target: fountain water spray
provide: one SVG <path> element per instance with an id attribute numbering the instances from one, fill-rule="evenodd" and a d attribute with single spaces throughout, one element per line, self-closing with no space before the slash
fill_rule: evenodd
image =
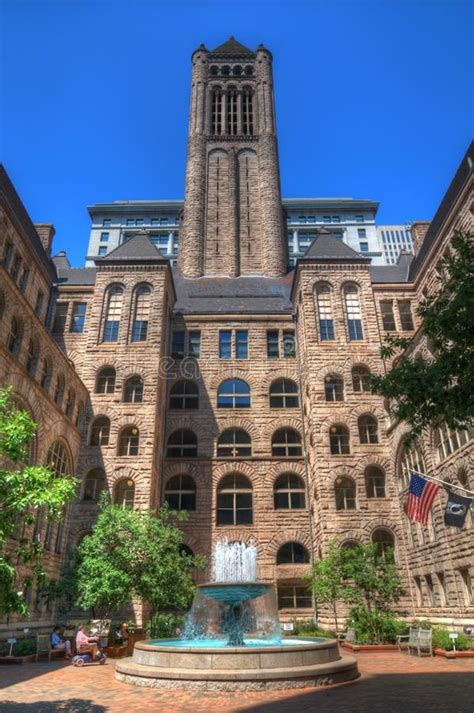
<path id="1" fill-rule="evenodd" d="M 219 583 L 255 582 L 257 578 L 257 565 L 256 563 L 257 551 L 255 544 L 246 544 L 242 542 L 229 542 L 226 537 L 216 543 L 213 554 L 213 581 Z"/>

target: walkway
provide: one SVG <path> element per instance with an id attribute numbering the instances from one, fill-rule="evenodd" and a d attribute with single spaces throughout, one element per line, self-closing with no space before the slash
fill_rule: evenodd
<path id="1" fill-rule="evenodd" d="M 151 711 L 162 713 L 328 713 L 343 711 L 350 713 L 460 713 L 474 713 L 474 659 L 448 660 L 441 658 L 418 658 L 401 653 L 389 653 L 380 654 L 358 654 L 361 677 L 357 682 L 328 689 L 310 689 L 264 693 L 240 693 L 224 694 L 163 691 L 134 687 L 116 682 L 114 678 L 114 662 L 110 661 L 104 666 L 94 666 L 78 669 L 59 661 L 43 662 L 21 666 L 0 666 L 0 713 L 147 713 Z"/>

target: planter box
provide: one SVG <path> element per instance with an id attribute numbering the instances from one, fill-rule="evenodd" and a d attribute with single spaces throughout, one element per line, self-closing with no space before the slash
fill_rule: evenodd
<path id="1" fill-rule="evenodd" d="M 442 656 L 446 658 L 453 658 L 451 659 L 460 658 L 474 658 L 474 650 L 460 651 L 448 651 L 438 647 L 434 649 L 434 656 Z"/>
<path id="2" fill-rule="evenodd" d="M 19 664 L 32 663 L 36 661 L 36 654 L 29 654 L 31 655 L 19 656 L 4 656 L 0 657 L 0 664 L 4 664 L 8 665 L 13 664 Z"/>
<path id="3" fill-rule="evenodd" d="M 363 652 L 380 653 L 390 651 L 398 651 L 398 646 L 395 644 L 376 644 L 372 645 L 368 644 L 354 644 L 350 642 L 341 641 L 339 644 L 342 648 L 350 650 L 356 652 Z"/>

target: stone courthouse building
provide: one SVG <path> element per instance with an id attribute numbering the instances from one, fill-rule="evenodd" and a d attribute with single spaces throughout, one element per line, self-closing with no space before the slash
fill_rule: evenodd
<path id="1" fill-rule="evenodd" d="M 474 572 L 472 515 L 461 530 L 444 526 L 445 491 L 438 494 L 428 528 L 412 524 L 403 513 L 403 491 L 413 468 L 474 490 L 473 455 L 468 433 L 454 433 L 445 428 L 428 433 L 410 449 L 403 446 L 407 425 L 392 422 L 381 398 L 370 393 L 369 376 L 385 371 L 379 352 L 386 333 L 415 337 L 418 348 L 429 354 L 415 309 L 421 298 L 436 289 L 440 275 L 439 263 L 456 228 L 472 229 L 474 206 L 473 145 L 468 150 L 432 222 L 412 227 L 416 255 L 401 254 L 397 265 L 374 265 L 365 247 L 353 248 L 332 223 L 364 224 L 364 211 L 372 223 L 375 203 L 321 198 L 322 221 L 317 220 L 317 199 L 312 202 L 316 234 L 307 251 L 289 265 L 287 217 L 292 203 L 281 198 L 271 54 L 262 44 L 253 52 L 232 38 L 211 52 L 202 45 L 192 54 L 192 77 L 184 206 L 176 202 L 103 204 L 93 208 L 96 244 L 90 267 L 71 268 L 64 252 L 50 259 L 52 227 L 32 224 L 5 173 L 1 173 L 0 380 L 12 384 L 19 403 L 30 410 L 40 426 L 34 457 L 38 463 L 54 462 L 59 472 L 75 472 L 82 485 L 59 534 L 40 521 L 32 534 L 48 545 L 51 578 L 68 547 L 74 547 L 95 523 L 98 494 L 107 488 L 114 502 L 124 507 L 156 507 L 165 502 L 190 514 L 183 527 L 187 549 L 210 556 L 213 542 L 222 538 L 257 543 L 260 578 L 276 582 L 282 618 L 313 615 L 313 602 L 302 577 L 334 538 L 343 546 L 376 541 L 382 553 L 390 545 L 405 577 L 406 596 L 401 607 L 410 616 L 466 622 L 474 617 L 472 582 Z M 52 618 L 40 596 L 30 595 L 39 622 Z M 179 256 L 172 230 L 166 229 L 166 210 L 179 218 Z M 331 199 L 347 217 L 332 222 Z M 107 245 L 112 230 L 116 237 L 112 251 Z"/>

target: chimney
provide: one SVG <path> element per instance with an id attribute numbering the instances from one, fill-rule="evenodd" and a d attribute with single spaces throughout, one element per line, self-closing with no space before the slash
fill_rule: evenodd
<path id="1" fill-rule="evenodd" d="M 44 249 L 47 255 L 50 256 L 51 252 L 52 241 L 55 234 L 55 229 L 52 223 L 35 223 L 34 226 L 39 236 Z"/>
<path id="2" fill-rule="evenodd" d="M 419 252 L 424 239 L 430 225 L 430 221 L 414 221 L 411 225 L 411 231 L 413 246 L 414 253 L 416 256 Z"/>

